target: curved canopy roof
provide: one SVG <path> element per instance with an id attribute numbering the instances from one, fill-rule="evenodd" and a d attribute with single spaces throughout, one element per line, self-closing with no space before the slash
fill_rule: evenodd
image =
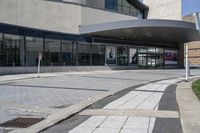
<path id="1" fill-rule="evenodd" d="M 113 22 L 104 23 L 91 25 L 80 26 L 80 34 L 82 34 L 96 37 L 113 38 L 127 40 L 144 42 L 155 43 L 168 43 L 172 44 L 183 43 L 200 40 L 200 36 L 198 32 L 195 28 L 195 24 L 193 23 L 181 21 L 169 20 L 162 20 L 150 19 L 148 20 L 142 19 L 140 20 L 132 20 Z"/>

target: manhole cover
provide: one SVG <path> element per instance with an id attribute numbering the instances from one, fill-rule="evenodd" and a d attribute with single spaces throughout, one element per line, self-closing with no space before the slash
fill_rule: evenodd
<path id="1" fill-rule="evenodd" d="M 8 121 L 1 124 L 0 123 L 0 127 L 9 127 L 22 128 L 26 128 L 39 122 L 45 119 L 43 118 L 25 118 L 19 117 Z"/>

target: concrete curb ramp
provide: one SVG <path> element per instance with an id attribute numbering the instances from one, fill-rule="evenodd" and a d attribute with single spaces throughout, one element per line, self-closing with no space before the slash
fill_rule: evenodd
<path id="1" fill-rule="evenodd" d="M 183 129 L 184 133 L 200 133 L 200 102 L 194 93 L 191 88 L 192 88 L 192 83 L 194 80 L 190 82 L 185 82 L 178 84 L 177 91 L 177 98 L 179 105 L 180 111 L 180 115 Z"/>

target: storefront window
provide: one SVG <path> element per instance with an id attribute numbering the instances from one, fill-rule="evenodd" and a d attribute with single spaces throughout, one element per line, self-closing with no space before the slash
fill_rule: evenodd
<path id="1" fill-rule="evenodd" d="M 147 53 L 147 48 L 138 48 L 138 53 Z"/>
<path id="2" fill-rule="evenodd" d="M 148 58 L 147 54 L 138 54 L 138 64 L 140 68 L 147 68 L 147 56 Z"/>
<path id="3" fill-rule="evenodd" d="M 148 53 L 155 53 L 156 52 L 156 48 L 148 48 Z"/>
<path id="4" fill-rule="evenodd" d="M 45 38 L 45 51 L 44 55 L 45 61 L 45 65 L 56 66 L 57 66 L 61 65 L 61 42 L 60 40 L 48 39 Z"/>
<path id="5" fill-rule="evenodd" d="M 158 53 L 163 54 L 164 52 L 163 48 L 156 48 L 156 53 Z"/>
<path id="6" fill-rule="evenodd" d="M 91 48 L 91 44 L 82 42 L 81 41 L 78 45 L 78 64 L 81 65 L 90 65 L 90 60 Z"/>
<path id="7" fill-rule="evenodd" d="M 117 50 L 117 61 L 118 63 L 116 64 L 121 65 L 127 65 L 128 63 L 128 56 L 127 47 L 118 47 Z"/>
<path id="8" fill-rule="evenodd" d="M 104 53 L 105 49 L 104 51 L 104 45 L 102 44 L 93 44 L 92 51 L 92 64 L 95 65 L 104 65 L 105 63 L 105 51 Z"/>
<path id="9" fill-rule="evenodd" d="M 26 62 L 27 66 L 37 66 L 38 62 L 38 59 L 39 53 L 43 53 L 43 39 L 41 38 L 30 37 L 26 37 Z M 42 61 L 43 63 L 43 60 Z"/>
<path id="10" fill-rule="evenodd" d="M 138 63 L 137 50 L 136 48 L 130 48 L 129 51 L 129 64 L 132 65 L 137 65 Z"/>
<path id="11" fill-rule="evenodd" d="M 164 66 L 164 64 L 163 55 L 157 55 L 156 58 L 156 68 L 163 68 Z"/>
<path id="12" fill-rule="evenodd" d="M 3 65 L 8 66 L 19 66 L 24 64 L 24 58 L 20 58 L 20 54 L 23 54 L 24 52 L 24 40 L 23 36 L 12 35 L 8 34 L 4 34 L 4 45 L 3 49 L 4 53 L 3 57 L 4 63 Z M 22 51 L 19 50 L 21 49 Z M 23 55 L 22 57 L 24 57 Z"/>
<path id="13" fill-rule="evenodd" d="M 106 64 L 109 64 L 107 65 L 112 64 L 116 64 L 116 47 L 112 46 L 107 46 L 106 49 Z"/>
<path id="14" fill-rule="evenodd" d="M 72 65 L 72 58 L 73 60 L 72 55 L 72 42 L 68 41 L 62 41 L 62 62 L 64 66 L 67 65 Z"/>
<path id="15" fill-rule="evenodd" d="M 168 66 L 173 65 L 178 65 L 178 51 L 176 50 L 165 50 L 165 58 L 164 56 L 165 61 L 165 65 L 170 65 Z"/>

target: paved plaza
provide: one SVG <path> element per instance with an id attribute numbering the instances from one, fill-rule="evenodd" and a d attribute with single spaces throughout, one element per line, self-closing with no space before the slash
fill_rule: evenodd
<path id="1" fill-rule="evenodd" d="M 180 81 L 179 78 L 184 76 L 185 72 L 183 69 L 172 70 L 132 70 L 110 71 L 77 72 L 59 73 L 51 73 L 41 74 L 41 78 L 34 78 L 38 75 L 32 74 L 4 76 L 0 76 L 0 123 L 3 123 L 14 118 L 21 117 L 41 117 L 45 118 L 52 114 L 77 103 L 88 100 L 99 95 L 112 90 L 118 91 L 130 88 L 129 92 L 120 98 L 110 101 L 100 108 L 94 108 L 83 111 L 78 117 L 82 118 L 78 125 L 71 125 L 70 127 L 60 128 L 60 133 L 64 131 L 75 132 L 81 130 L 85 123 L 90 127 L 89 123 L 95 124 L 90 128 L 85 127 L 84 131 L 98 132 L 107 131 L 108 126 L 112 128 L 114 126 L 105 123 L 111 123 L 108 121 L 116 121 L 118 125 L 116 130 L 112 132 L 130 132 L 129 126 L 132 122 L 139 121 L 138 126 L 135 125 L 134 131 L 138 131 L 141 125 L 143 125 L 142 131 L 149 132 L 154 131 L 159 132 L 159 128 L 155 128 L 157 127 L 172 123 L 179 123 L 179 117 L 177 114 L 178 110 L 177 109 L 176 100 L 171 100 L 170 107 L 164 99 L 168 98 L 173 99 L 174 84 Z M 15 130 L 15 128 L 4 127 L 0 127 L 0 132 L 6 132 L 11 130 Z M 191 75 L 200 75 L 200 70 L 195 69 L 191 71 Z M 57 127 L 49 129 L 43 132 L 54 132 Z M 180 131 L 181 126 L 174 127 L 176 131 Z M 110 111 L 110 116 L 105 113 L 105 109 Z M 141 110 L 140 114 L 139 114 L 133 110 Z M 161 119 L 166 115 L 170 117 L 166 119 Z M 122 117 L 120 113 L 127 114 Z M 99 121 L 92 122 L 94 119 Z M 146 110 L 151 110 L 150 112 L 146 112 Z M 128 112 L 124 111 L 126 110 L 131 110 Z M 145 123 L 149 126 L 144 126 Z M 115 111 L 117 108 L 118 112 Z"/>
<path id="2" fill-rule="evenodd" d="M 103 108 L 98 108 L 97 105 L 93 108 L 87 109 L 79 113 L 78 117 L 80 116 L 83 117 L 75 120 L 67 120 L 50 128 L 42 133 L 55 133 L 53 132 L 62 133 L 68 132 L 71 133 L 82 133 L 83 131 L 86 133 L 108 133 L 106 132 L 116 133 L 162 133 L 160 132 L 167 133 L 165 132 L 174 133 L 182 133 L 181 121 L 180 121 L 178 105 L 176 99 L 176 86 L 175 84 L 183 79 L 175 79 L 173 80 L 166 80 L 153 83 L 136 88 L 132 88 L 133 90 L 129 92 L 125 95 L 120 98 L 113 101 L 108 101 L 111 103 L 103 103 L 106 104 Z M 96 104 L 102 104 L 101 102 Z"/>

